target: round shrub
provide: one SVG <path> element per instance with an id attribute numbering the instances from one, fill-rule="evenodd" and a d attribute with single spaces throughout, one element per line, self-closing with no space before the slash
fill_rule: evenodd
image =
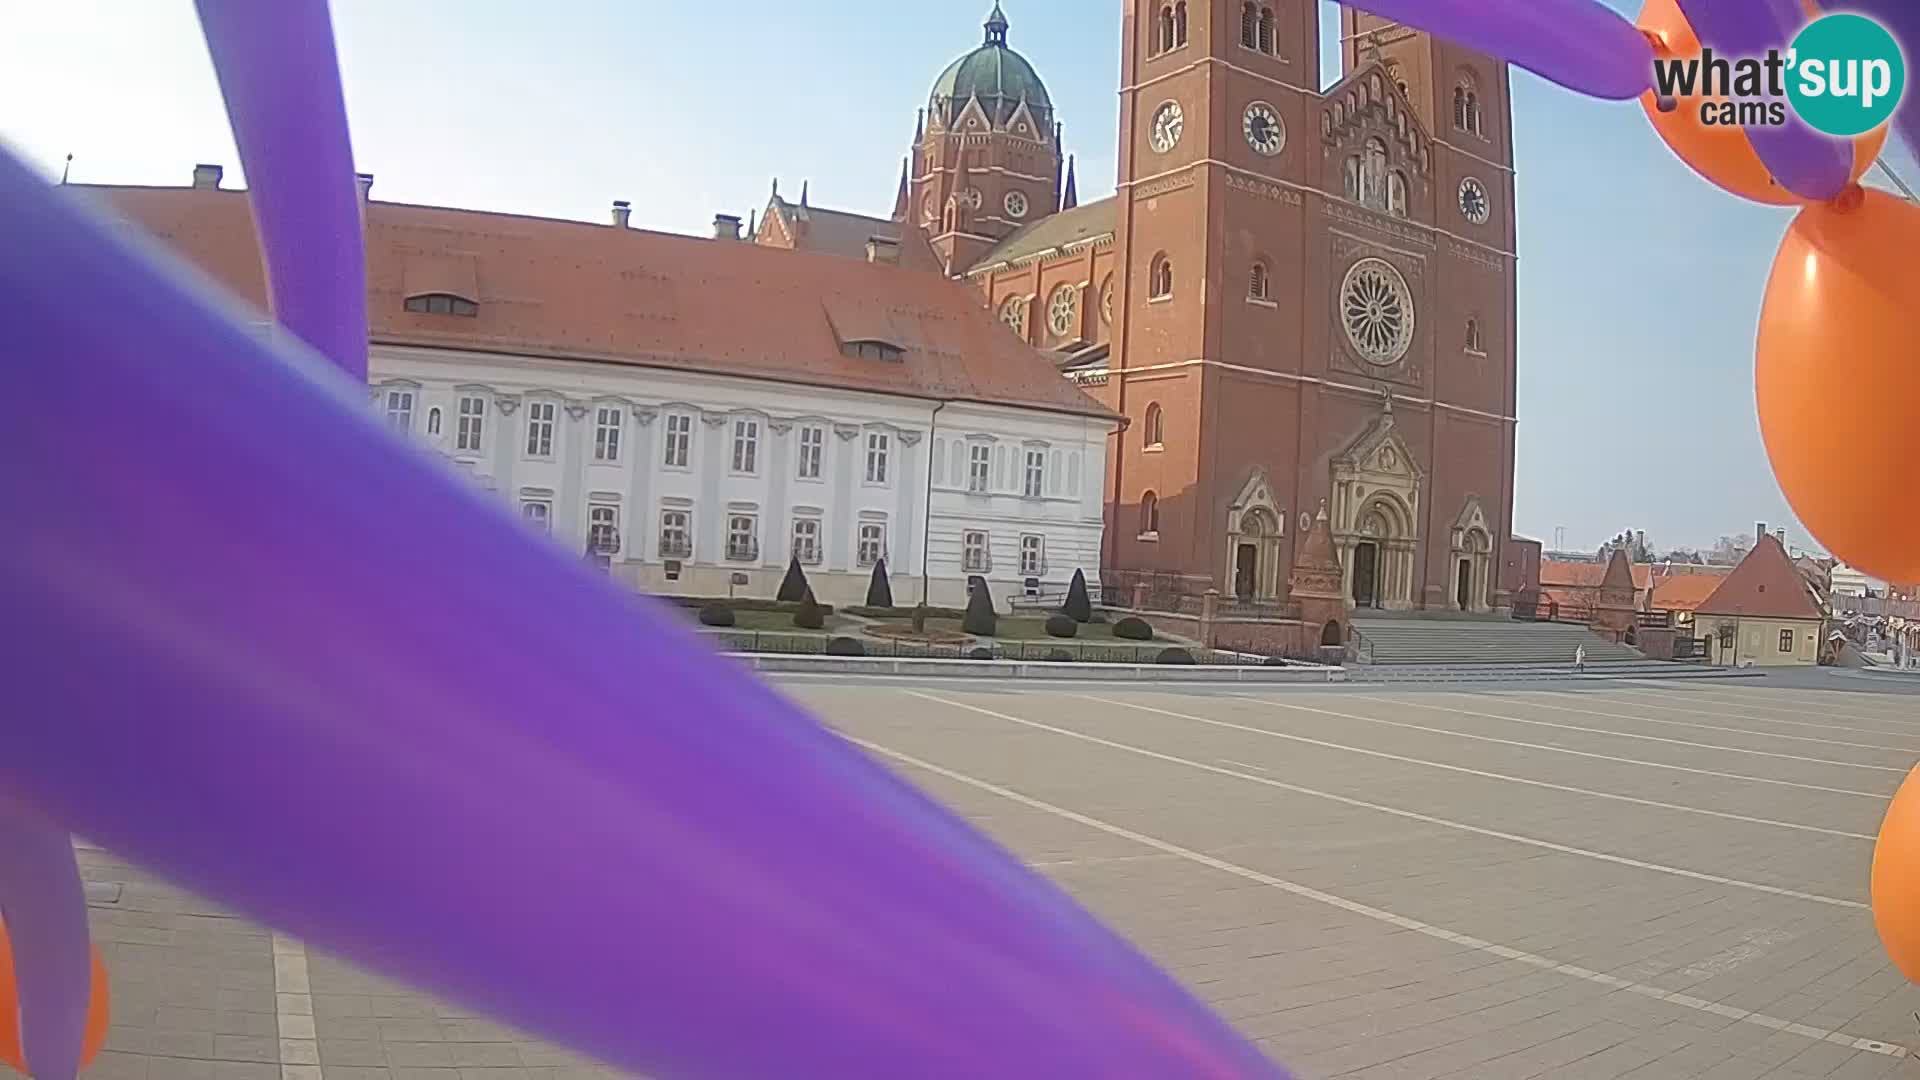
<path id="1" fill-rule="evenodd" d="M 990 660 L 994 659 L 994 654 L 992 649 L 983 646 L 974 648 L 967 654 L 969 659 L 978 660 Z"/>
<path id="2" fill-rule="evenodd" d="M 1268 656 L 1262 662 L 1262 666 L 1283 667 L 1289 665 L 1289 661 L 1285 658 L 1280 656 Z"/>
<path id="3" fill-rule="evenodd" d="M 1112 633 L 1114 637 L 1128 640 L 1145 641 L 1153 640 L 1154 632 L 1150 625 L 1144 620 L 1134 616 L 1126 616 L 1113 624 Z"/>
<path id="4" fill-rule="evenodd" d="M 853 657 L 861 657 L 866 655 L 864 644 L 858 639 L 843 636 L 832 638 L 826 645 L 825 654 L 830 656 Z"/>
<path id="5" fill-rule="evenodd" d="M 1160 664 L 1185 665 L 1192 665 L 1196 663 L 1195 659 L 1188 650 L 1180 648 L 1168 648 L 1161 651 L 1155 661 Z"/>
<path id="6" fill-rule="evenodd" d="M 1064 614 L 1056 614 L 1047 618 L 1044 625 L 1045 631 L 1049 636 L 1059 638 L 1071 638 L 1076 636 L 1078 624 L 1073 618 Z"/>
<path id="7" fill-rule="evenodd" d="M 1050 650 L 1046 658 L 1048 662 L 1072 662 L 1077 658 L 1070 651 L 1058 648 Z"/>
<path id="8" fill-rule="evenodd" d="M 700 609 L 698 617 L 702 624 L 713 627 L 733 627 L 736 623 L 735 613 L 730 607 L 720 604 L 710 604 Z"/>

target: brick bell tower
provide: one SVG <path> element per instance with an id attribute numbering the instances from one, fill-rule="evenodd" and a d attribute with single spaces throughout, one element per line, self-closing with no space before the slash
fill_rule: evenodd
<path id="1" fill-rule="evenodd" d="M 1471 402 L 1479 415 L 1453 413 L 1429 433 L 1432 497 L 1420 572 L 1425 585 L 1412 599 L 1426 607 L 1458 606 L 1453 591 L 1459 562 L 1471 560 L 1458 542 L 1444 543 L 1449 530 L 1457 538 L 1463 530 L 1452 509 L 1463 499 L 1482 508 L 1495 567 L 1512 528 L 1514 434 L 1511 421 L 1499 421 L 1496 435 L 1487 416 L 1510 418 L 1516 415 L 1516 242 L 1512 121 L 1508 66 L 1495 58 L 1368 13 L 1342 9 L 1342 48 L 1347 71 L 1379 61 L 1433 141 L 1429 205 L 1413 207 L 1414 218 L 1429 221 L 1436 237 L 1437 264 L 1426 300 L 1430 314 L 1425 340 L 1431 341 L 1428 390 L 1435 401 Z M 1509 596 L 1473 580 L 1474 602 L 1505 608 Z"/>
<path id="2" fill-rule="evenodd" d="M 1031 64 L 1008 45 L 1009 22 L 997 2 L 984 25 L 984 44 L 954 61 L 937 79 L 915 135 L 898 214 L 925 231 L 949 273 L 960 273 L 1010 232 L 1059 210 L 1062 176 L 1061 130 L 1045 86 Z"/>
<path id="3" fill-rule="evenodd" d="M 1120 385 L 1114 400 L 1131 424 L 1110 459 L 1109 565 L 1127 571 L 1178 575 L 1189 584 L 1254 599 L 1275 600 L 1286 592 L 1294 436 L 1288 433 L 1295 409 L 1223 376 L 1219 365 L 1290 373 L 1300 369 L 1303 275 L 1309 263 L 1305 190 L 1318 182 L 1319 151 L 1316 90 L 1320 81 L 1317 0 L 1129 0 L 1123 22 L 1114 337 L 1110 366 Z M 1165 437 L 1145 442 L 1137 433 L 1164 430 Z M 1249 444 L 1273 445 L 1271 456 L 1252 451 Z"/>

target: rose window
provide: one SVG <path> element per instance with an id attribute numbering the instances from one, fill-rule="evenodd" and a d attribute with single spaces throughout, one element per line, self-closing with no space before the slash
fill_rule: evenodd
<path id="1" fill-rule="evenodd" d="M 1341 288 L 1339 307 L 1340 318 L 1350 343 L 1369 362 L 1380 365 L 1391 364 L 1404 356 L 1411 344 L 1414 326 L 1414 313 L 1411 295 L 1402 275 L 1385 260 L 1371 258 L 1358 261 L 1348 272 Z"/>

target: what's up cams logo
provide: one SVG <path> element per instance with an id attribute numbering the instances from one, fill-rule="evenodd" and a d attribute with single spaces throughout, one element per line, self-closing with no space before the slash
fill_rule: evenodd
<path id="1" fill-rule="evenodd" d="M 1824 134 L 1847 138 L 1867 132 L 1888 121 L 1905 91 L 1905 61 L 1899 42 L 1875 20 L 1854 13 L 1833 13 L 1804 26 L 1784 53 L 1772 49 L 1763 57 L 1723 58 L 1707 47 L 1694 57 L 1656 57 L 1654 64 L 1655 93 L 1663 112 L 1679 107 L 1678 98 L 1698 98 L 1699 120 L 1704 126 L 1755 127 L 1786 125 L 1789 107 L 1804 123 Z"/>

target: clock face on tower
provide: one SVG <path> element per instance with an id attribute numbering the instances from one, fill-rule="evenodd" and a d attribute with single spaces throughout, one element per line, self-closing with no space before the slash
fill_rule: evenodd
<path id="1" fill-rule="evenodd" d="M 1184 125 L 1183 109 L 1176 101 L 1167 101 L 1160 106 L 1153 116 L 1150 134 L 1150 144 L 1156 152 L 1167 153 L 1175 147 L 1180 140 Z"/>
<path id="2" fill-rule="evenodd" d="M 1490 200 L 1484 185 L 1475 178 L 1467 177 L 1461 181 L 1459 189 L 1459 205 L 1462 215 L 1471 223 L 1477 225 L 1485 224 L 1490 218 Z"/>
<path id="3" fill-rule="evenodd" d="M 1285 146 L 1285 130 L 1280 116 L 1272 106 L 1264 102 L 1254 102 L 1247 106 L 1243 118 L 1243 133 L 1249 146 L 1257 152 L 1266 156 L 1277 155 Z"/>

